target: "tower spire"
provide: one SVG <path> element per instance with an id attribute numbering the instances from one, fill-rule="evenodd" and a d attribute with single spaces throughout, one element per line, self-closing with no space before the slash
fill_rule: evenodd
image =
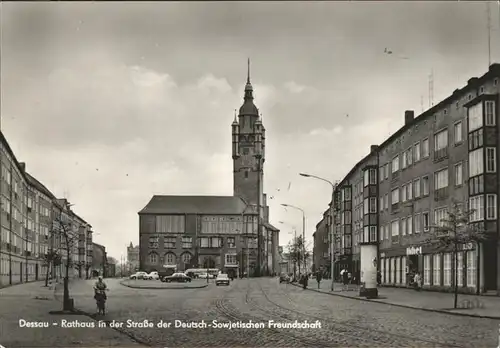
<path id="1" fill-rule="evenodd" d="M 248 58 L 247 63 L 247 84 L 250 84 L 250 58 Z"/>

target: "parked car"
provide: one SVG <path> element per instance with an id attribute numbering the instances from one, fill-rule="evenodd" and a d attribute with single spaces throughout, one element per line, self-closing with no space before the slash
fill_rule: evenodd
<path id="1" fill-rule="evenodd" d="M 147 279 L 152 280 L 159 280 L 160 278 L 158 272 L 154 271 L 152 272 L 151 272 L 147 275 Z"/>
<path id="2" fill-rule="evenodd" d="M 191 278 L 186 275 L 183 273 L 174 273 L 173 275 L 164 277 L 161 279 L 163 283 L 164 282 L 191 282 Z"/>
<path id="3" fill-rule="evenodd" d="M 230 280 L 227 274 L 219 274 L 216 279 L 215 282 L 216 286 L 223 285 L 230 285 Z"/>
<path id="4" fill-rule="evenodd" d="M 140 271 L 141 272 L 137 272 L 131 275 L 130 275 L 129 279 L 148 279 L 148 273 Z"/>
<path id="5" fill-rule="evenodd" d="M 287 283 L 291 281 L 290 280 L 289 276 L 285 274 L 281 274 L 279 280 L 280 283 L 287 282 Z"/>

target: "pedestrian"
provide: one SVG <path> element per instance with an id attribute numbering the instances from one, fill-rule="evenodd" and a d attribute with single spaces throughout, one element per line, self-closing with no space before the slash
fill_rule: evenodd
<path id="1" fill-rule="evenodd" d="M 413 282 L 414 284 L 415 290 L 420 291 L 421 289 L 421 277 L 419 273 L 417 272 L 416 271 Z"/>
<path id="2" fill-rule="evenodd" d="M 320 289 L 320 283 L 322 279 L 322 277 L 321 272 L 318 271 L 316 275 L 317 285 L 318 283 L 318 289 Z"/>
<path id="3" fill-rule="evenodd" d="M 307 289 L 308 283 L 308 278 L 307 274 L 304 274 L 302 280 L 303 289 Z"/>
<path id="4" fill-rule="evenodd" d="M 348 290 L 348 284 L 349 280 L 348 273 L 346 269 L 343 269 L 341 273 L 343 285 L 343 288 L 346 290 Z"/>
<path id="5" fill-rule="evenodd" d="M 380 271 L 377 271 L 377 285 L 380 286 L 381 284 L 381 282 L 382 276 Z"/>

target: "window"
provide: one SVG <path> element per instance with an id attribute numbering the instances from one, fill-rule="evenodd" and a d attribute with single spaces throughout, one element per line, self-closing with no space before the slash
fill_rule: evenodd
<path id="1" fill-rule="evenodd" d="M 156 217 L 156 231 L 160 233 L 181 233 L 185 232 L 185 217 L 182 215 L 161 215 Z"/>
<path id="2" fill-rule="evenodd" d="M 401 260 L 401 267 L 402 271 L 401 276 L 402 277 L 401 282 L 402 284 L 406 284 L 407 281 L 406 276 L 406 261 L 407 261 L 406 257 L 402 257 Z"/>
<path id="3" fill-rule="evenodd" d="M 477 261 L 476 256 L 476 251 L 474 250 L 472 251 L 468 251 L 467 254 L 467 287 L 476 287 L 477 277 L 477 272 L 476 265 Z"/>
<path id="4" fill-rule="evenodd" d="M 189 253 L 186 253 L 182 254 L 182 262 L 185 264 L 189 264 L 191 261 L 191 254 Z"/>
<path id="5" fill-rule="evenodd" d="M 489 173 L 495 173 L 496 171 L 496 148 L 492 147 L 487 147 L 486 150 L 486 172 Z"/>
<path id="6" fill-rule="evenodd" d="M 402 169 L 403 169 L 407 167 L 412 164 L 412 152 L 411 148 L 408 150 L 403 152 L 403 156 L 402 161 L 403 161 L 402 165 Z"/>
<path id="7" fill-rule="evenodd" d="M 411 146 L 407 151 L 407 157 L 408 165 L 411 165 L 413 162 L 413 152 Z"/>
<path id="8" fill-rule="evenodd" d="M 388 200 L 389 202 L 388 198 L 388 194 L 386 193 L 384 196 L 384 208 L 387 209 L 388 209 Z"/>
<path id="9" fill-rule="evenodd" d="M 430 280 L 431 262 L 431 258 L 430 260 L 431 255 L 424 255 L 424 270 L 423 281 L 424 285 L 430 285 Z"/>
<path id="10" fill-rule="evenodd" d="M 399 203 L 399 188 L 396 188 L 392 190 L 391 195 L 391 204 L 393 205 Z"/>
<path id="11" fill-rule="evenodd" d="M 211 244 L 210 247 L 213 248 L 220 248 L 222 245 L 222 241 L 220 237 L 211 237 L 210 244 Z"/>
<path id="12" fill-rule="evenodd" d="M 448 219 L 448 210 L 449 209 L 445 208 L 434 209 L 434 221 L 436 225 L 441 227 L 445 225 Z"/>
<path id="13" fill-rule="evenodd" d="M 437 151 L 446 148 L 448 145 L 448 130 L 446 129 L 434 135 L 434 151 Z"/>
<path id="14" fill-rule="evenodd" d="M 421 224 L 422 220 L 421 214 L 415 214 L 415 233 L 420 233 L 421 231 Z"/>
<path id="15" fill-rule="evenodd" d="M 462 163 L 459 163 L 454 166 L 455 180 L 455 185 L 458 186 L 462 185 L 463 183 L 463 175 L 462 168 L 463 170 Z"/>
<path id="16" fill-rule="evenodd" d="M 407 224 L 407 233 L 408 235 L 412 235 L 413 229 L 413 218 L 412 216 L 408 216 L 406 220 Z"/>
<path id="17" fill-rule="evenodd" d="M 399 156 L 396 156 L 392 161 L 392 166 L 391 164 L 392 172 L 393 173 L 394 173 L 398 171 L 399 169 Z"/>
<path id="18" fill-rule="evenodd" d="M 386 273 L 386 269 L 385 266 L 386 260 L 385 258 L 381 258 L 380 263 L 380 271 L 382 278 L 382 283 L 384 283 L 384 278 Z"/>
<path id="19" fill-rule="evenodd" d="M 235 237 L 228 237 L 227 239 L 227 243 L 229 248 L 234 248 L 236 247 L 235 242 Z"/>
<path id="20" fill-rule="evenodd" d="M 484 170 L 483 157 L 483 148 L 479 148 L 469 153 L 469 177 L 473 177 L 477 175 L 482 174 Z"/>
<path id="21" fill-rule="evenodd" d="M 342 201 L 351 201 L 351 189 L 350 187 L 346 187 L 342 189 Z"/>
<path id="22" fill-rule="evenodd" d="M 454 124 L 454 140 L 455 144 L 458 144 L 462 142 L 463 140 L 462 122 L 458 122 Z"/>
<path id="23" fill-rule="evenodd" d="M 165 256 L 165 261 L 167 265 L 175 265 L 176 263 L 176 258 L 175 254 L 171 253 L 167 253 Z"/>
<path id="24" fill-rule="evenodd" d="M 372 185 L 376 184 L 376 170 L 374 169 L 369 169 L 364 172 L 364 187 L 369 186 L 367 185 Z"/>
<path id="25" fill-rule="evenodd" d="M 210 241 L 208 237 L 202 237 L 200 240 L 200 247 L 203 248 L 208 248 L 210 243 L 209 241 Z"/>
<path id="26" fill-rule="evenodd" d="M 420 142 L 417 142 L 414 146 L 413 153 L 415 163 L 416 162 L 420 160 Z"/>
<path id="27" fill-rule="evenodd" d="M 452 254 L 450 253 L 445 253 L 443 259 L 443 285 L 446 286 L 450 286 L 452 285 L 451 281 L 452 269 Z"/>
<path id="28" fill-rule="evenodd" d="M 486 101 L 485 104 L 485 125 L 488 126 L 495 126 L 496 124 L 495 111 L 495 102 L 493 101 Z"/>
<path id="29" fill-rule="evenodd" d="M 406 218 L 402 218 L 401 221 L 401 235 L 404 236 L 406 235 L 406 229 L 407 225 L 406 222 Z"/>
<path id="30" fill-rule="evenodd" d="M 413 185 L 414 193 L 414 197 L 416 198 L 420 197 L 420 179 L 415 179 Z"/>
<path id="31" fill-rule="evenodd" d="M 482 103 L 478 103 L 468 109 L 468 120 L 469 130 L 467 131 L 471 132 L 482 127 L 483 125 L 483 107 Z"/>
<path id="32" fill-rule="evenodd" d="M 429 177 L 427 176 L 423 177 L 422 178 L 422 186 L 423 196 L 429 195 Z"/>
<path id="33" fill-rule="evenodd" d="M 244 178 L 247 179 L 248 179 L 249 175 L 249 171 L 247 170 L 245 170 L 244 173 Z"/>
<path id="34" fill-rule="evenodd" d="M 459 287 L 463 286 L 463 268 L 464 266 L 463 261 L 463 256 L 464 256 L 463 252 L 458 252 L 457 255 L 457 283 Z"/>
<path id="35" fill-rule="evenodd" d="M 379 168 L 379 178 L 380 182 L 383 182 L 384 178 L 384 166 L 383 166 Z"/>
<path id="36" fill-rule="evenodd" d="M 391 262 L 392 266 L 391 268 L 392 278 L 392 283 L 395 283 L 396 281 L 396 258 L 391 258 Z"/>
<path id="37" fill-rule="evenodd" d="M 158 262 L 158 255 L 156 253 L 153 253 L 149 254 L 149 263 L 152 264 L 157 264 Z"/>
<path id="38" fill-rule="evenodd" d="M 384 178 L 387 179 L 388 179 L 389 175 L 389 164 L 387 164 L 389 163 L 385 164 L 384 169 Z"/>
<path id="39" fill-rule="evenodd" d="M 385 239 L 387 239 L 387 241 L 390 237 L 390 224 L 387 224 L 385 227 Z"/>
<path id="40" fill-rule="evenodd" d="M 471 222 L 482 221 L 484 218 L 484 195 L 479 195 L 481 196 L 477 196 L 469 198 L 469 208 L 471 213 L 470 220 Z"/>
<path id="41" fill-rule="evenodd" d="M 225 257 L 225 264 L 230 265 L 236 265 L 237 263 L 237 255 L 233 254 L 226 254 Z"/>
<path id="42" fill-rule="evenodd" d="M 496 220 L 497 216 L 497 195 L 495 194 L 487 194 L 486 197 L 486 219 L 489 220 Z"/>
<path id="43" fill-rule="evenodd" d="M 176 237 L 164 237 L 164 248 L 167 249 L 174 249 L 176 246 Z"/>
<path id="44" fill-rule="evenodd" d="M 391 259 L 387 258 L 385 260 L 385 283 L 389 283 L 390 281 L 390 260 Z"/>
<path id="45" fill-rule="evenodd" d="M 157 236 L 153 236 L 149 237 L 149 248 L 152 249 L 158 249 L 159 247 L 159 237 Z"/>
<path id="46" fill-rule="evenodd" d="M 384 240 L 385 234 L 385 226 L 381 225 L 383 226 L 380 226 L 379 235 L 379 239 L 380 241 Z"/>
<path id="47" fill-rule="evenodd" d="M 376 213 L 377 211 L 377 209 L 376 204 L 377 206 L 377 201 L 376 197 L 370 197 L 370 201 L 369 212 L 372 213 Z"/>
<path id="48" fill-rule="evenodd" d="M 412 199 L 413 188 L 412 185 L 413 187 L 411 180 L 406 186 L 406 191 L 407 199 L 410 200 Z"/>
<path id="49" fill-rule="evenodd" d="M 368 242 L 369 240 L 369 226 L 365 226 L 363 229 L 363 237 L 362 242 Z"/>
<path id="50" fill-rule="evenodd" d="M 407 200 L 407 186 L 405 185 L 404 184 L 401 188 L 401 200 L 402 202 L 406 202 Z"/>
<path id="51" fill-rule="evenodd" d="M 441 285 L 441 272 L 440 274 L 441 268 L 441 259 L 440 254 L 434 254 L 433 257 L 433 285 Z"/>
<path id="52" fill-rule="evenodd" d="M 192 237 L 182 237 L 182 248 L 191 249 L 192 247 Z"/>
<path id="53" fill-rule="evenodd" d="M 395 276 L 394 283 L 396 284 L 400 284 L 401 280 L 401 274 L 400 261 L 400 257 L 395 257 L 394 260 L 394 266 Z"/>
<path id="54" fill-rule="evenodd" d="M 376 242 L 377 240 L 377 227 L 375 226 L 370 226 L 370 240 L 368 241 L 372 242 Z"/>
<path id="55" fill-rule="evenodd" d="M 249 153 L 249 148 L 247 147 L 245 147 L 241 150 L 243 150 L 243 155 L 248 155 Z"/>
<path id="56" fill-rule="evenodd" d="M 422 140 L 422 158 L 426 158 L 429 157 L 429 139 L 426 139 Z"/>
<path id="57" fill-rule="evenodd" d="M 448 185 L 448 169 L 446 168 L 434 174 L 434 189 L 437 190 L 444 188 L 446 188 Z"/>
<path id="58" fill-rule="evenodd" d="M 399 220 L 395 220 L 391 222 L 391 236 L 399 236 Z"/>
<path id="59" fill-rule="evenodd" d="M 429 213 L 427 212 L 423 213 L 422 212 L 423 225 L 423 229 L 425 233 L 427 230 L 428 232 L 430 223 L 429 218 Z"/>
<path id="60" fill-rule="evenodd" d="M 380 197 L 379 202 L 379 210 L 382 212 L 384 209 L 384 197 Z"/>

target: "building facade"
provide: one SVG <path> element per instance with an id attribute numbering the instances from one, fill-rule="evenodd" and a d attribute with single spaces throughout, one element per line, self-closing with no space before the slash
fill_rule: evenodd
<path id="1" fill-rule="evenodd" d="M 451 206 L 457 202 L 473 212 L 469 223 L 481 227 L 489 236 L 489 240 L 478 245 L 468 244 L 463 246 L 458 254 L 457 272 L 459 291 L 479 293 L 486 292 L 500 293 L 500 259 L 497 197 L 500 181 L 497 168 L 499 139 L 500 64 L 493 64 L 487 73 L 478 78 L 471 78 L 465 87 L 455 90 L 452 95 L 415 118 L 413 111 L 405 111 L 403 127 L 379 146 L 372 146 L 370 155 L 358 163 L 342 181 L 338 187 L 335 205 L 336 236 L 343 245 L 339 245 L 336 251 L 344 252 L 348 245 L 349 228 L 354 232 L 350 259 L 345 254 L 346 266 L 354 272 L 359 271 L 359 243 L 376 243 L 378 247 L 378 268 L 382 276 L 382 283 L 387 286 L 408 286 L 410 273 L 418 272 L 423 275 L 423 289 L 448 291 L 453 284 L 452 252 L 432 250 L 425 241 L 433 228 L 446 218 Z M 337 263 L 343 264 L 342 255 L 336 255 Z"/>
<path id="2" fill-rule="evenodd" d="M 139 271 L 139 245 L 135 246 L 134 247 L 131 241 L 130 244 L 127 248 L 127 265 L 126 267 L 129 274 Z"/>
<path id="3" fill-rule="evenodd" d="M 329 241 L 330 235 L 328 227 L 328 210 L 323 215 L 322 220 L 316 225 L 316 229 L 313 235 L 313 272 L 320 271 L 323 275 L 330 274 L 331 265 L 330 254 L 330 245 Z"/>
<path id="4" fill-rule="evenodd" d="M 140 240 L 139 247 L 140 269 L 147 271 L 164 269 L 181 270 L 194 267 L 217 268 L 233 274 L 243 274 L 249 271 L 251 275 L 279 273 L 279 230 L 269 223 L 269 210 L 263 188 L 265 153 L 265 130 L 258 110 L 253 101 L 253 88 L 248 74 L 244 95 L 244 101 L 232 124 L 233 196 L 154 196 L 144 209 L 139 212 L 140 225 L 139 230 Z"/>
<path id="5" fill-rule="evenodd" d="M 1 176 L 0 191 L 1 195 L 0 210 L 0 224 L 1 228 L 0 239 L 0 287 L 31 281 L 44 279 L 49 266 L 45 260 L 45 256 L 51 250 L 56 250 L 62 255 L 61 245 L 56 242 L 52 232 L 54 216 L 53 209 L 59 204 L 57 199 L 45 186 L 26 171 L 26 165 L 17 160 L 4 135 L 0 131 L 0 166 Z M 57 270 L 51 267 L 50 272 L 51 277 L 57 276 Z M 90 226 L 80 219 L 83 225 L 91 232 Z M 82 258 L 83 262 L 88 262 L 90 256 Z M 77 250 L 75 255 L 79 255 Z"/>
<path id="6" fill-rule="evenodd" d="M 94 242 L 92 245 L 93 250 L 92 269 L 92 277 L 100 276 L 107 277 L 107 254 L 105 246 Z"/>

